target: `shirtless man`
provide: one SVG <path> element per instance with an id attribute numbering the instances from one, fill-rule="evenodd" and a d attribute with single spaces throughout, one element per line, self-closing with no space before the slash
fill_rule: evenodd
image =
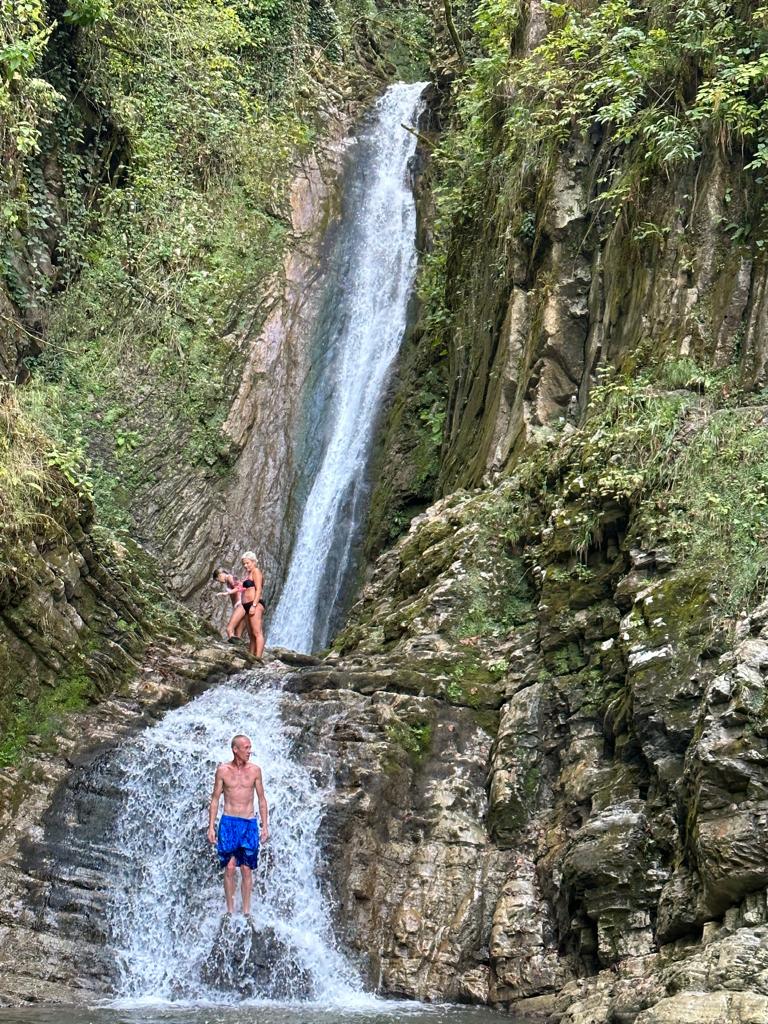
<path id="1" fill-rule="evenodd" d="M 264 793 L 261 768 L 249 762 L 252 744 L 248 737 L 240 734 L 232 738 L 233 761 L 219 764 L 216 770 L 209 814 L 208 841 L 216 846 L 220 863 L 224 871 L 224 887 L 227 911 L 231 915 L 234 911 L 234 899 L 237 882 L 236 871 L 240 866 L 242 883 L 241 890 L 243 915 L 249 915 L 253 882 L 252 871 L 257 867 L 260 842 L 265 842 L 269 839 L 267 801 Z M 224 795 L 224 813 L 219 823 L 218 842 L 215 825 L 220 799 Z M 259 819 L 254 816 L 254 793 L 258 801 Z"/>

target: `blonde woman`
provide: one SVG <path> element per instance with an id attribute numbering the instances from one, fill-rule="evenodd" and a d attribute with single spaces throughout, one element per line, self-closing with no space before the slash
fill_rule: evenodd
<path id="1" fill-rule="evenodd" d="M 227 626 L 227 635 L 230 639 L 235 635 L 238 625 L 243 619 L 247 620 L 250 637 L 249 651 L 258 658 L 262 657 L 264 647 L 263 616 L 266 607 L 262 597 L 263 583 L 263 574 L 258 566 L 256 553 L 247 550 L 243 555 L 241 560 L 244 568 L 245 577 L 240 584 L 241 592 L 241 604 L 235 607 L 232 617 Z"/>

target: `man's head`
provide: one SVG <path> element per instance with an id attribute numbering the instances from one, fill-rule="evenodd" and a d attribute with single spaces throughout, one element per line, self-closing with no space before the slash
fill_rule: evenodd
<path id="1" fill-rule="evenodd" d="M 250 738 L 242 733 L 232 737 L 231 746 L 235 759 L 247 762 L 250 757 L 252 744 Z"/>

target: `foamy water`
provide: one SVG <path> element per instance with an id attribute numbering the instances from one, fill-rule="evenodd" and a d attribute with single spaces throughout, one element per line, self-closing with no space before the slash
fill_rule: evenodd
<path id="1" fill-rule="evenodd" d="M 247 960 L 252 935 L 268 929 L 291 951 L 270 970 L 271 981 L 282 970 L 289 991 L 292 977 L 305 978 L 312 999 L 325 1005 L 351 1005 L 366 1000 L 359 978 L 335 943 L 327 904 L 318 882 L 318 833 L 323 811 L 323 790 L 292 757 L 280 715 L 280 691 L 271 687 L 267 672 L 237 676 L 230 684 L 212 689 L 187 706 L 168 713 L 160 723 L 142 733 L 118 752 L 125 779 L 115 834 L 127 860 L 115 877 L 109 913 L 120 969 L 118 995 L 124 999 L 220 1002 L 239 1001 L 241 994 L 224 991 L 208 983 L 205 964 L 224 942 L 224 964 Z M 230 738 L 240 731 L 252 737 L 254 761 L 261 765 L 270 809 L 270 842 L 264 847 L 255 880 L 251 927 L 242 916 L 233 918 L 223 940 L 219 934 L 224 908 L 221 869 L 205 835 L 214 770 L 220 761 L 231 759 Z"/>

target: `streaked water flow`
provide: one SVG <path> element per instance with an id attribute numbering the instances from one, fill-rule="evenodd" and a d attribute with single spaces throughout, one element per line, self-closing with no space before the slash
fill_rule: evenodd
<path id="1" fill-rule="evenodd" d="M 291 756 L 290 745 L 280 719 L 280 692 L 272 688 L 264 671 L 210 691 L 143 732 L 118 752 L 124 775 L 115 839 L 125 858 L 116 868 L 109 916 L 119 962 L 121 1008 L 158 1002 L 231 1004 L 253 999 L 309 999 L 316 1008 L 379 1012 L 380 1002 L 364 993 L 357 975 L 335 944 L 328 907 L 317 882 L 318 832 L 323 810 L 323 791 Z M 345 193 L 344 211 L 314 349 L 317 359 L 307 408 L 308 466 L 307 497 L 287 577 L 270 631 L 269 642 L 308 651 L 324 644 L 348 573 L 355 536 L 365 507 L 366 464 L 387 375 L 401 343 L 415 267 L 415 213 L 408 172 L 416 138 L 401 125 L 415 122 L 423 86 L 398 84 L 384 93 L 356 144 Z M 222 873 L 204 835 L 215 763 L 231 758 L 230 738 L 241 731 L 252 738 L 254 759 L 262 765 L 271 814 L 271 839 L 255 885 L 252 919 L 223 919 Z M 264 937 L 273 954 L 266 970 Z"/>
<path id="2" fill-rule="evenodd" d="M 407 308 L 416 266 L 415 234 L 416 218 L 408 167 L 415 150 L 416 138 L 402 126 L 415 124 L 424 83 L 391 85 L 377 103 L 371 120 L 357 141 L 344 197 L 342 225 L 334 252 L 316 342 L 318 370 L 312 379 L 307 420 L 307 463 L 315 470 L 303 509 L 286 578 L 269 630 L 268 643 L 306 652 L 325 646 L 350 573 L 353 549 L 366 508 L 367 486 L 366 469 L 386 381 L 405 332 Z"/>
<path id="3" fill-rule="evenodd" d="M 359 980 L 334 943 L 328 910 L 316 878 L 318 849 L 317 833 L 323 810 L 323 791 L 293 759 L 280 715 L 280 692 L 253 673 L 209 691 L 185 707 L 169 712 L 159 724 L 147 729 L 118 752 L 125 779 L 116 831 L 127 862 L 117 877 L 109 914 L 120 966 L 119 994 L 123 997 L 224 1002 L 242 999 L 243 989 L 227 992 L 231 977 L 212 984 L 209 975 L 212 955 L 241 962 L 246 973 L 251 936 L 270 929 L 280 944 L 280 954 L 269 968 L 270 985 L 281 982 L 288 993 L 296 979 L 300 979 L 300 993 L 326 1005 L 365 1003 Z M 224 936 L 219 933 L 224 908 L 221 871 L 205 837 L 208 805 L 216 763 L 231 758 L 230 738 L 241 731 L 252 738 L 254 760 L 261 765 L 271 814 L 271 837 L 257 875 L 252 913 L 253 929 L 242 917 L 233 919 Z"/>

